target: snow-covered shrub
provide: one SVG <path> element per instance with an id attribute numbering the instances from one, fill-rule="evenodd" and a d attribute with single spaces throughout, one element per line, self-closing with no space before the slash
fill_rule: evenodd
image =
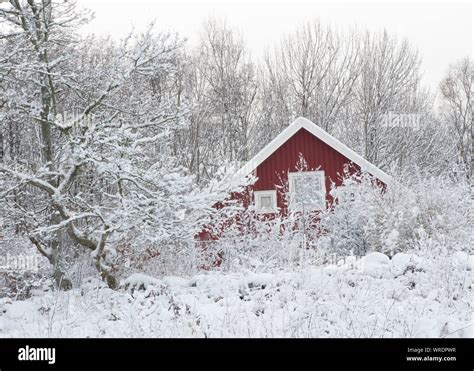
<path id="1" fill-rule="evenodd" d="M 471 255 L 469 217 L 470 208 L 468 183 L 462 179 L 451 179 L 443 177 L 425 177 L 421 175 L 401 178 L 382 189 L 369 175 L 363 174 L 346 178 L 341 186 L 332 188 L 333 205 L 320 215 L 320 223 L 310 223 L 304 215 L 292 212 L 286 217 L 267 218 L 256 215 L 251 206 L 240 215 L 240 225 L 229 226 L 219 240 L 214 243 L 214 248 L 223 252 L 223 259 L 221 268 L 234 271 L 249 269 L 263 271 L 276 268 L 326 264 L 351 255 L 363 256 L 370 252 L 381 252 L 391 257 L 402 252 L 416 251 L 425 254 L 451 253 L 460 249 Z"/>
<path id="2" fill-rule="evenodd" d="M 7 237 L 0 238 L 0 297 L 7 297 L 16 300 L 24 300 L 30 297 L 36 291 L 47 291 L 52 289 L 53 284 L 49 267 L 45 258 L 40 255 L 35 249 L 31 247 L 27 240 L 9 233 Z"/>
<path id="3" fill-rule="evenodd" d="M 120 280 L 135 273 L 142 273 L 156 277 L 167 275 L 184 275 L 195 274 L 200 268 L 213 266 L 220 257 L 222 250 L 210 243 L 204 248 L 203 243 L 195 237 L 205 228 L 209 229 L 213 233 L 218 233 L 220 228 L 219 223 L 231 220 L 244 209 L 237 200 L 229 199 L 229 194 L 242 191 L 244 187 L 252 183 L 254 178 L 236 174 L 235 166 L 229 164 L 222 168 L 211 181 L 197 185 L 193 176 L 182 176 L 160 181 L 166 185 L 161 188 L 169 190 L 159 202 L 151 204 L 148 212 L 142 215 L 139 208 L 121 216 L 121 222 L 128 226 L 127 233 L 123 233 L 121 238 L 115 241 L 114 254 L 111 262 L 114 273 Z"/>
<path id="4" fill-rule="evenodd" d="M 471 249 L 469 242 L 470 235 L 469 220 L 470 205 L 468 183 L 462 179 L 430 178 L 416 177 L 395 181 L 384 189 L 377 187 L 368 175 L 346 178 L 341 186 L 332 188 L 331 193 L 335 201 L 332 207 L 322 215 L 321 226 L 326 233 L 324 237 L 334 251 L 343 255 L 351 254 L 362 255 L 371 251 L 383 252 L 391 256 L 398 252 L 413 249 L 417 250 L 427 244 L 420 244 L 421 239 L 434 239 L 445 242 L 444 248 L 448 250 Z"/>
<path id="5" fill-rule="evenodd" d="M 189 247 L 181 247 L 176 242 L 168 244 L 161 258 L 164 264 L 150 265 L 145 272 L 154 276 L 183 272 L 194 275 L 200 268 L 233 271 L 251 270 L 262 272 L 279 269 L 305 267 L 309 265 L 335 264 L 351 255 L 363 256 L 370 252 L 381 252 L 390 257 L 397 255 L 400 273 L 413 268 L 412 262 L 406 262 L 400 253 L 416 251 L 427 256 L 462 250 L 471 255 L 470 242 L 468 184 L 462 180 L 440 178 L 414 177 L 399 180 L 382 189 L 367 175 L 346 178 L 343 185 L 330 190 L 335 202 L 328 210 L 321 214 L 319 224 L 309 220 L 308 215 L 293 213 L 283 217 L 277 215 L 271 218 L 256 214 L 252 205 L 239 213 L 238 222 L 228 224 L 218 240 L 208 242 L 204 249 L 191 242 Z M 200 261 L 204 250 L 209 258 L 205 261 Z M 157 266 L 169 268 L 158 272 Z M 217 266 L 211 263 L 218 261 Z"/>
<path id="6" fill-rule="evenodd" d="M 255 213 L 254 206 L 240 212 L 238 222 L 228 226 L 218 240 L 212 242 L 212 251 L 220 253 L 221 263 L 218 268 L 230 271 L 238 271 L 250 269 L 261 272 L 293 267 L 300 267 L 307 264 L 319 264 L 323 262 L 324 255 L 327 254 L 327 249 L 324 245 L 324 241 L 320 241 L 316 238 L 320 232 L 318 224 L 311 222 L 308 217 L 297 213 L 291 213 L 286 216 L 277 215 L 269 217 Z"/>
<path id="7" fill-rule="evenodd" d="M 152 292 L 161 291 L 165 290 L 165 285 L 159 280 L 155 278 L 148 276 L 144 274 L 137 273 L 130 276 L 121 282 L 120 286 L 128 292 L 133 295 L 136 291 L 140 291 L 148 293 Z"/>
<path id="8" fill-rule="evenodd" d="M 43 272 L 18 272 L 11 270 L 9 271 L 4 271 L 0 273 L 0 297 L 8 297 L 17 300 L 24 300 L 30 297 L 34 291 L 47 291 L 53 289 L 53 283 L 50 277 Z"/>

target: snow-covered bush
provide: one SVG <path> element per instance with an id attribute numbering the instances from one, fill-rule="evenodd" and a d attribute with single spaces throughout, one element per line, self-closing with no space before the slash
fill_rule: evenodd
<path id="1" fill-rule="evenodd" d="M 331 193 L 335 200 L 334 206 L 322 215 L 321 226 L 326 233 L 324 237 L 335 252 L 344 255 L 351 254 L 362 255 L 370 251 L 378 251 L 392 255 L 398 252 L 421 248 L 427 244 L 419 242 L 425 239 L 433 239 L 443 242 L 443 248 L 449 250 L 472 249 L 469 243 L 470 234 L 469 221 L 470 204 L 469 195 L 469 186 L 464 179 L 455 179 L 420 177 L 402 179 L 389 185 L 385 189 L 375 186 L 371 178 L 366 175 L 345 178 L 343 185 L 332 189 Z"/>
<path id="2" fill-rule="evenodd" d="M 50 277 L 50 268 L 47 260 L 43 257 L 31 246 L 27 240 L 9 233 L 7 237 L 0 238 L 0 297 L 7 297 L 16 300 L 24 300 L 30 297 L 34 291 L 48 291 L 52 289 L 53 283 Z"/>
<path id="3" fill-rule="evenodd" d="M 237 200 L 228 199 L 230 193 L 242 191 L 244 187 L 253 182 L 253 178 L 236 174 L 235 167 L 230 165 L 220 170 L 212 181 L 205 184 L 196 185 L 192 176 L 180 181 L 175 180 L 168 182 L 164 188 L 170 190 L 161 201 L 158 209 L 155 204 L 150 210 L 155 211 L 142 216 L 139 209 L 131 215 L 122 215 L 122 222 L 127 219 L 129 225 L 133 227 L 117 241 L 115 248 L 115 254 L 112 260 L 113 269 L 118 278 L 123 278 L 134 273 L 145 273 L 156 277 L 164 275 L 177 274 L 191 274 L 204 267 L 214 265 L 218 258 L 220 250 L 214 250 L 212 244 L 203 249 L 202 243 L 195 237 L 206 227 L 219 229 L 217 221 L 231 220 L 244 209 Z"/>
<path id="4" fill-rule="evenodd" d="M 381 252 L 391 257 L 398 253 L 416 251 L 428 255 L 451 253 L 460 250 L 472 255 L 470 240 L 469 214 L 470 210 L 468 183 L 461 179 L 432 178 L 419 176 L 394 182 L 384 189 L 378 186 L 367 174 L 346 178 L 342 186 L 332 188 L 331 194 L 334 199 L 333 205 L 319 215 L 320 222 L 308 222 L 308 216 L 300 213 L 291 213 L 286 217 L 267 218 L 256 214 L 251 206 L 240 214 L 239 222 L 228 226 L 219 240 L 213 242 L 214 250 L 222 252 L 222 263 L 219 268 L 234 271 L 249 269 L 260 271 L 302 266 L 332 263 L 351 255 L 363 256 L 370 252 Z"/>
<path id="5" fill-rule="evenodd" d="M 210 248 L 214 255 L 218 253 L 220 258 L 218 267 L 225 270 L 238 271 L 250 269 L 261 272 L 271 270 L 302 266 L 304 264 L 320 264 L 323 260 L 323 244 L 316 238 L 320 232 L 319 224 L 314 223 L 313 216 L 303 215 L 299 213 L 291 213 L 285 216 L 275 215 L 271 217 L 255 213 L 254 207 L 250 205 L 247 209 L 240 211 L 237 222 L 228 224 L 218 240 L 210 242 Z"/>

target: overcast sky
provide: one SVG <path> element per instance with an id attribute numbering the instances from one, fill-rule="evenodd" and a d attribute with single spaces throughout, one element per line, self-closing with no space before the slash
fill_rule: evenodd
<path id="1" fill-rule="evenodd" d="M 123 36 L 134 26 L 138 31 L 155 18 L 160 29 L 174 31 L 187 38 L 191 44 L 196 44 L 203 21 L 210 16 L 225 17 L 228 24 L 237 28 L 241 31 L 253 56 L 258 59 L 267 48 L 277 43 L 283 35 L 293 31 L 299 24 L 312 19 L 319 19 L 324 22 L 341 28 L 355 26 L 372 30 L 381 30 L 385 28 L 391 32 L 407 37 L 420 52 L 423 59 L 424 82 L 434 88 L 443 76 L 449 64 L 465 56 L 472 56 L 473 42 L 473 6 L 471 1 L 445 1 L 441 2 L 425 1 L 367 1 L 271 0 L 86 0 L 79 0 L 79 4 L 94 11 L 96 17 L 83 31 L 101 34 L 111 34 L 118 38 Z"/>

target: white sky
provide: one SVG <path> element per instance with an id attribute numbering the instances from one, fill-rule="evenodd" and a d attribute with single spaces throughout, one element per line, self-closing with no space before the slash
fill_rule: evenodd
<path id="1" fill-rule="evenodd" d="M 79 5 L 94 10 L 95 18 L 89 25 L 85 26 L 84 31 L 99 34 L 110 34 L 118 38 L 123 37 L 134 26 L 136 30 L 141 30 L 152 20 L 156 18 L 158 29 L 177 32 L 192 44 L 197 42 L 203 21 L 210 16 L 225 17 L 229 26 L 235 27 L 241 31 L 253 56 L 259 58 L 267 48 L 277 44 L 282 36 L 293 31 L 300 23 L 313 19 L 317 19 L 340 28 L 355 26 L 372 30 L 387 30 L 405 37 L 420 51 L 423 60 L 424 82 L 434 88 L 442 78 L 449 64 L 465 56 L 472 56 L 473 44 L 473 5 L 471 1 L 392 1 L 366 1 L 274 0 L 109 0 L 79 0 Z"/>

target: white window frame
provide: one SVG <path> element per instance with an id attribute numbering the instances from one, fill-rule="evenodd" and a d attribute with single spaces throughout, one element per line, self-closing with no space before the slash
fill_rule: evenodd
<path id="1" fill-rule="evenodd" d="M 264 190 L 262 191 L 254 191 L 255 209 L 257 214 L 261 214 L 276 213 L 277 211 L 277 195 L 276 190 Z M 270 208 L 263 208 L 261 204 L 261 198 L 262 196 L 266 197 L 271 196 L 272 202 L 272 207 Z"/>
<path id="2" fill-rule="evenodd" d="M 325 174 L 323 170 L 318 171 L 312 171 L 290 172 L 288 174 L 289 191 L 290 201 L 289 205 L 291 211 L 303 211 L 303 206 L 305 211 L 326 210 L 326 187 Z M 309 174 L 317 175 L 319 179 L 321 192 L 323 193 L 323 204 L 308 205 L 301 205 L 301 203 L 295 202 L 294 183 L 295 179 Z"/>

